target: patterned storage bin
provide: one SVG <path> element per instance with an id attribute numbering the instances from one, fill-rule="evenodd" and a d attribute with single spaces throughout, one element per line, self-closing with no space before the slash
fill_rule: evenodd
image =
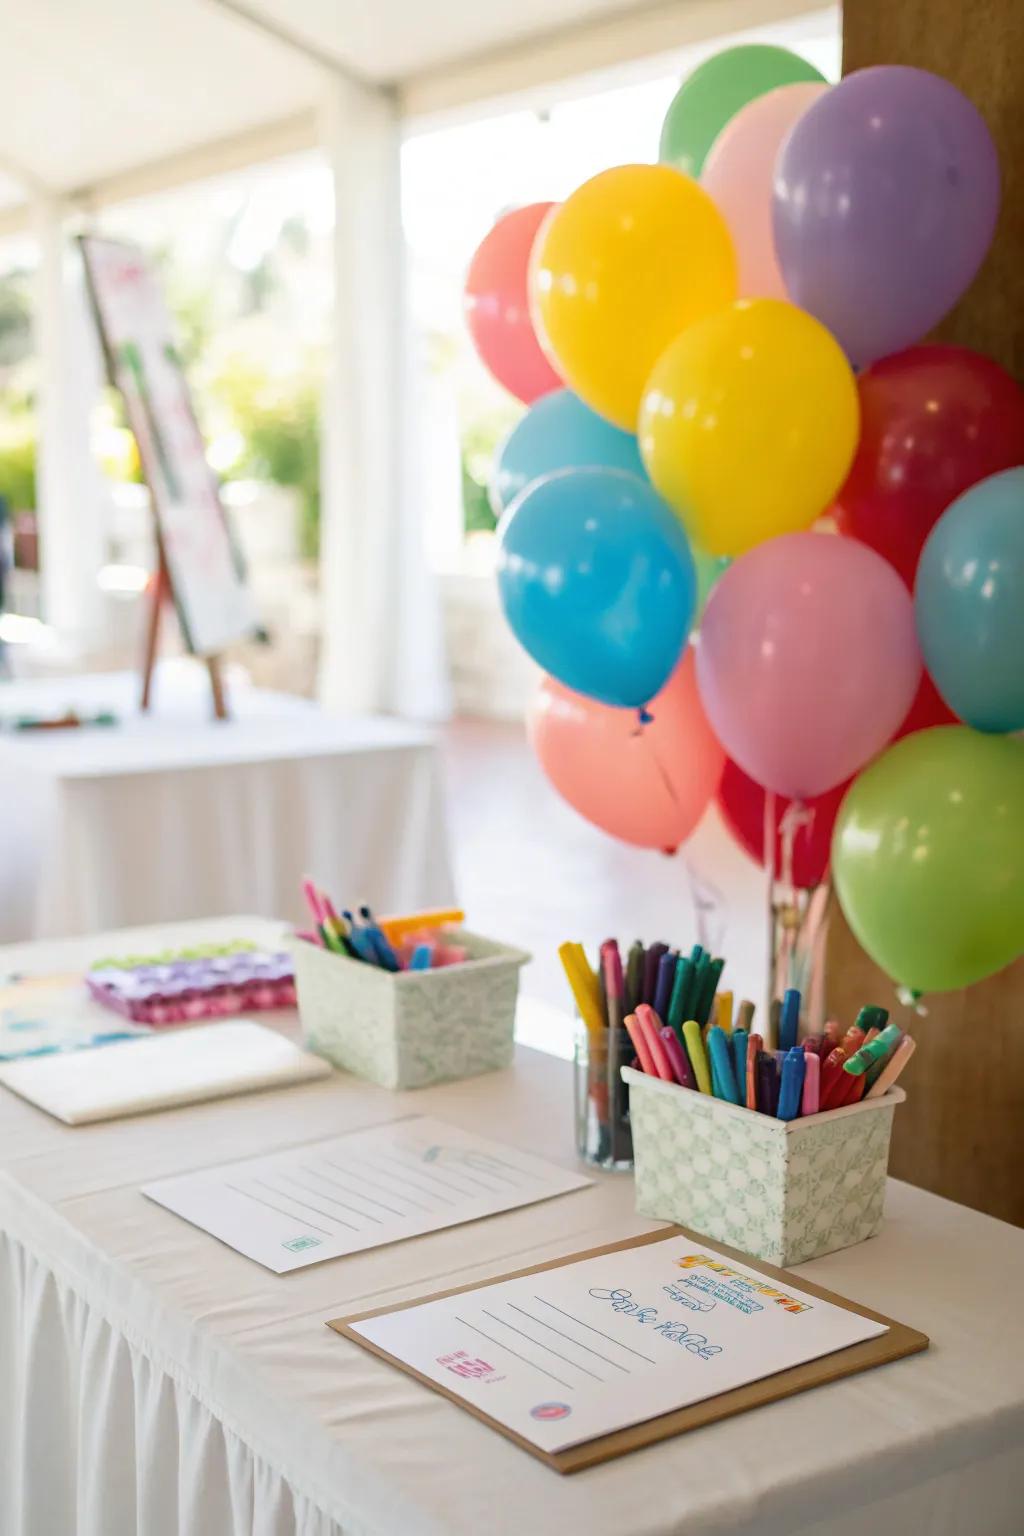
<path id="1" fill-rule="evenodd" d="M 622 1077 L 629 1084 L 638 1214 L 680 1224 L 776 1265 L 793 1265 L 874 1236 L 881 1226 L 893 1111 L 906 1095 L 896 1086 L 879 1098 L 786 1123 L 624 1067 Z"/>
<path id="2" fill-rule="evenodd" d="M 519 969 L 531 956 L 460 929 L 445 936 L 469 951 L 465 963 L 423 971 L 390 972 L 295 939 L 291 941 L 300 1016 L 307 1045 L 339 1068 L 391 1089 L 411 1089 L 506 1067 L 511 1064 Z"/>

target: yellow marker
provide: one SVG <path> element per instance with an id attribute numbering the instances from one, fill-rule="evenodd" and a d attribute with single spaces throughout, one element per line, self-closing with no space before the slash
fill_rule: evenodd
<path id="1" fill-rule="evenodd" d="M 728 1036 L 732 1034 L 733 996 L 732 991 L 724 991 L 717 994 L 717 1023 Z"/>
<path id="2" fill-rule="evenodd" d="M 392 945 L 400 944 L 407 935 L 448 925 L 461 925 L 465 920 L 464 910 L 451 908 L 430 910 L 415 913 L 378 919 L 378 924 Z"/>
<path id="3" fill-rule="evenodd" d="M 558 952 L 578 1010 L 589 1032 L 600 1034 L 604 1027 L 599 986 L 595 975 L 580 944 L 567 942 L 561 945 Z"/>
<path id="4" fill-rule="evenodd" d="M 711 1081 L 700 1024 L 695 1020 L 690 1020 L 683 1024 L 683 1037 L 700 1093 L 711 1095 L 712 1091 Z"/>

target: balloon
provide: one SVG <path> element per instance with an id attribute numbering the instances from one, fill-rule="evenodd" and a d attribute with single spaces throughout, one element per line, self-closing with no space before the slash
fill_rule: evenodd
<path id="1" fill-rule="evenodd" d="M 613 709 L 569 690 L 552 678 L 543 678 L 528 718 L 528 733 L 541 766 L 556 790 L 587 820 L 626 843 L 673 852 L 694 830 L 715 791 L 726 759 L 708 723 L 697 693 L 693 653 L 688 649 L 666 685 L 650 704 L 651 722 L 640 726 L 635 710 Z"/>
<path id="2" fill-rule="evenodd" d="M 699 175 L 713 143 L 732 117 L 749 102 L 776 88 L 796 82 L 824 82 L 821 73 L 805 60 L 783 48 L 761 44 L 748 44 L 727 49 L 700 64 L 683 82 L 670 105 L 661 132 L 659 159 L 690 175 Z"/>
<path id="3" fill-rule="evenodd" d="M 531 291 L 541 337 L 570 387 L 595 410 L 626 431 L 634 431 L 641 389 L 657 358 L 673 338 L 700 317 L 730 301 L 737 291 L 735 258 L 725 222 L 710 198 L 696 183 L 667 166 L 629 165 L 607 170 L 581 185 L 554 213 L 539 238 L 532 259 Z"/>
<path id="4" fill-rule="evenodd" d="M 742 301 L 705 318 L 676 339 L 657 362 L 644 390 L 638 433 L 642 455 L 653 484 L 681 516 L 693 541 L 713 554 L 736 555 L 776 535 L 806 528 L 826 509 L 847 473 L 856 445 L 858 418 L 857 394 L 852 371 L 834 340 L 819 323 L 790 304 L 775 300 Z"/>
<path id="5" fill-rule="evenodd" d="M 593 412 L 569 390 L 557 390 L 538 400 L 518 423 L 497 450 L 490 494 L 497 515 L 532 481 L 562 468 L 605 467 L 630 472 L 647 483 L 635 436 L 626 433 Z"/>
<path id="6" fill-rule="evenodd" d="M 663 686 L 677 664 L 691 626 L 696 596 L 696 575 L 686 538 L 677 520 L 646 482 L 619 471 L 600 469 L 564 470 L 534 483 L 513 502 L 499 530 L 498 583 L 505 614 L 519 642 L 542 668 L 576 691 L 619 707 L 645 705 Z"/>
<path id="7" fill-rule="evenodd" d="M 1000 365 L 968 349 L 951 346 L 921 346 L 884 358 L 864 371 L 858 378 L 862 428 L 860 442 L 849 476 L 839 494 L 834 516 L 841 531 L 870 545 L 893 564 L 911 588 L 924 541 L 947 505 L 970 486 L 999 470 L 1024 463 L 1024 392 Z"/>
<path id="8" fill-rule="evenodd" d="M 991 243 L 999 207 L 999 170 L 996 150 L 981 113 L 953 84 L 927 71 L 903 66 L 879 66 L 852 72 L 805 112 L 782 147 L 775 170 L 774 229 L 777 257 L 791 299 L 826 324 L 855 364 L 863 365 L 919 341 L 944 317 L 971 283 Z"/>
<path id="9" fill-rule="evenodd" d="M 741 297 L 788 297 L 776 259 L 772 223 L 775 162 L 782 142 L 803 113 L 829 88 L 823 83 L 806 82 L 781 86 L 749 102 L 726 125 L 713 144 L 701 175 L 701 182 L 726 219 L 738 259 L 738 290 Z"/>
<path id="10" fill-rule="evenodd" d="M 841 802 L 849 786 L 848 781 L 810 800 L 800 808 L 808 814 L 800 819 L 795 830 L 792 847 L 792 880 L 797 888 L 808 889 L 820 883 L 828 870 L 832 832 Z M 727 827 L 739 844 L 756 863 L 764 865 L 764 828 L 766 791 L 733 762 L 727 759 L 717 794 L 717 803 Z M 774 870 L 780 877 L 784 869 L 784 848 L 780 830 L 783 818 L 793 802 L 784 796 L 777 796 L 773 816 L 775 831 Z"/>
<path id="11" fill-rule="evenodd" d="M 1024 949 L 1024 742 L 982 735 L 962 726 L 947 726 L 917 733 L 893 745 L 858 777 L 843 803 L 834 832 L 832 862 L 838 899 L 853 932 L 868 954 L 895 980 L 921 992 L 952 990 L 970 985 L 1010 964 Z"/>
<path id="12" fill-rule="evenodd" d="M 926 664 L 943 698 L 965 722 L 981 731 L 1006 732 L 1024 729 L 1024 468 L 1013 468 L 992 476 L 969 489 L 946 510 L 929 537 L 921 557 L 915 590 L 915 607 L 918 632 Z"/>
<path id="13" fill-rule="evenodd" d="M 719 581 L 704 614 L 697 665 L 701 696 L 710 721 L 726 751 L 757 783 L 796 800 L 823 794 L 851 776 L 890 740 L 911 707 L 922 674 L 909 593 L 892 568 L 865 545 L 826 534 L 800 533 L 774 539 L 738 559 Z"/>
<path id="14" fill-rule="evenodd" d="M 471 261 L 465 286 L 464 307 L 468 328 L 478 356 L 495 379 L 519 399 L 528 404 L 562 385 L 537 339 L 529 309 L 527 279 L 530 252 L 539 229 L 554 203 L 536 203 L 513 211 L 500 218 L 484 238 Z"/>
<path id="15" fill-rule="evenodd" d="M 711 593 L 721 576 L 732 562 L 726 557 L 709 555 L 698 547 L 691 545 L 691 553 L 695 566 L 697 582 L 696 614 L 698 618 L 702 615 Z"/>

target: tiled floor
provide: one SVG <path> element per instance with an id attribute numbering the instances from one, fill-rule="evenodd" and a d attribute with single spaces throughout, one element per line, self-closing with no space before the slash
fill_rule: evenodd
<path id="1" fill-rule="evenodd" d="M 443 732 L 458 890 L 472 928 L 522 946 L 535 956 L 523 977 L 523 993 L 564 1009 L 570 1002 L 555 950 L 562 939 L 580 939 L 591 949 L 612 934 L 629 944 L 636 937 L 685 945 L 701 940 L 687 863 L 714 898 L 709 918 L 711 947 L 728 958 L 722 985 L 762 1003 L 766 946 L 764 878 L 732 841 L 713 810 L 707 815 L 682 856 L 671 857 L 618 843 L 585 822 L 554 793 L 535 762 L 521 727 L 462 719 Z"/>

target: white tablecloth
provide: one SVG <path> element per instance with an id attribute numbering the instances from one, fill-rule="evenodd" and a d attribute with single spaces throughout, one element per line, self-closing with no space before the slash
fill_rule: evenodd
<path id="1" fill-rule="evenodd" d="M 441 768 L 433 737 L 422 729 L 386 719 L 332 719 L 304 700 L 236 685 L 230 691 L 231 720 L 211 720 L 208 680 L 198 663 L 169 663 L 157 673 L 155 712 L 143 717 L 137 711 L 138 680 L 131 673 L 0 685 L 0 715 L 114 708 L 121 720 L 117 727 L 0 735 L 0 940 L 71 935 L 127 925 L 246 911 L 303 918 L 300 879 L 310 872 L 343 903 L 365 900 L 385 911 L 446 904 L 453 897 Z"/>
<path id="2" fill-rule="evenodd" d="M 0 1091 L 0 1526 L 8 1536 L 572 1536 L 1019 1536 L 1024 1498 L 1024 1327 L 1020 1305 L 1024 1232 L 898 1183 L 890 1183 L 886 1223 L 879 1238 L 796 1270 L 930 1333 L 929 1352 L 770 1406 L 563 1479 L 439 1396 L 323 1327 L 327 1318 L 479 1279 L 652 1228 L 633 1214 L 631 1179 L 605 1175 L 579 1194 L 277 1278 L 139 1195 L 141 1181 L 423 1111 L 571 1165 L 569 1066 L 523 1049 L 513 1070 L 464 1083 L 396 1096 L 341 1076 L 301 1087 L 74 1131 Z M 95 942 L 2 951 L 3 968 L 70 968 L 94 952 Z M 207 925 L 177 933 L 103 937 L 102 947 L 139 946 L 212 931 Z"/>

